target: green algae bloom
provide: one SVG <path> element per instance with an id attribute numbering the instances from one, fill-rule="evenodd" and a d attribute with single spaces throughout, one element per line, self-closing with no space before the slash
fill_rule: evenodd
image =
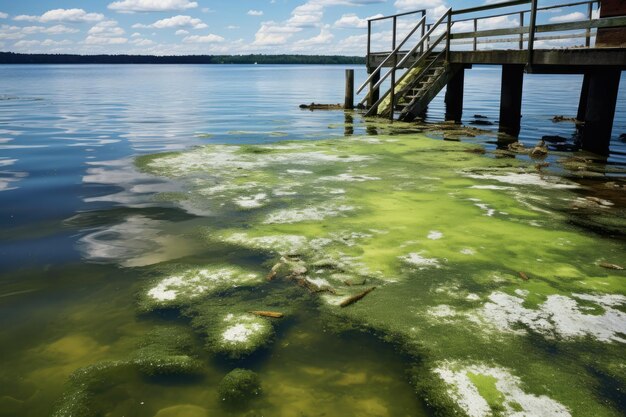
<path id="1" fill-rule="evenodd" d="M 191 328 L 204 339 L 207 352 L 238 362 L 263 348 L 275 349 L 294 343 L 275 319 L 253 315 L 250 311 L 277 311 L 288 316 L 313 302 L 329 329 L 363 328 L 400 347 L 412 360 L 409 373 L 418 395 L 441 415 L 492 416 L 619 416 L 619 396 L 626 383 L 623 360 L 626 337 L 626 287 L 623 270 L 602 268 L 602 264 L 618 263 L 624 252 L 624 243 L 584 231 L 577 226 L 594 217 L 602 225 L 618 224 L 625 213 L 606 199 L 593 205 L 584 196 L 586 186 L 543 171 L 514 158 L 490 158 L 474 152 L 474 145 L 436 141 L 415 134 L 241 146 L 209 145 L 182 152 L 140 157 L 136 164 L 142 171 L 171 179 L 184 192 L 158 197 L 198 216 L 186 232 L 198 237 L 208 249 L 229 254 L 228 259 L 191 259 L 189 263 L 148 268 L 149 279 L 139 285 L 137 309 L 141 314 L 170 310 L 190 320 Z M 93 369 L 132 369 L 152 376 L 180 372 L 187 375 L 201 369 L 188 336 L 173 336 L 166 331 L 150 336 L 128 360 L 98 365 Z M 65 398 L 75 398 L 75 407 L 92 410 L 92 381 L 72 385 Z M 81 373 L 100 381 L 101 371 L 87 370 Z M 160 339 L 173 341 L 159 346 Z"/>

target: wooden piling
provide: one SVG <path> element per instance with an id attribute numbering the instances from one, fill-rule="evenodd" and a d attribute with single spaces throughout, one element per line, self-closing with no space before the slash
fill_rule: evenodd
<path id="1" fill-rule="evenodd" d="M 586 73 L 585 72 L 584 76 L 580 94 L 578 110 L 576 119 L 579 121 L 585 121 L 585 115 L 587 106 L 589 87 L 590 74 Z"/>
<path id="2" fill-rule="evenodd" d="M 456 123 L 461 123 L 463 106 L 464 75 L 465 71 L 464 68 L 458 71 L 448 82 L 445 97 L 445 120 L 453 121 Z"/>
<path id="3" fill-rule="evenodd" d="M 506 64 L 502 66 L 501 96 L 499 120 L 500 122 L 499 129 L 500 131 L 513 136 L 517 136 L 520 132 L 521 116 L 522 94 L 524 69 L 524 65 Z"/>
<path id="4" fill-rule="evenodd" d="M 367 102 L 367 107 L 371 109 L 378 100 L 379 100 L 380 96 L 380 91 L 378 88 L 374 89 L 374 87 L 380 80 L 380 71 L 375 73 L 370 82 L 369 90 L 370 92 Z M 377 113 L 377 110 L 374 110 L 374 113 Z"/>
<path id="5" fill-rule="evenodd" d="M 620 69 L 605 68 L 594 70 L 590 74 L 586 110 L 584 119 L 585 123 L 582 132 L 582 149 L 601 155 L 608 155 L 610 141 L 618 94 L 621 71 Z"/>
<path id="6" fill-rule="evenodd" d="M 345 76 L 345 90 L 344 109 L 354 109 L 354 69 L 346 69 Z"/>

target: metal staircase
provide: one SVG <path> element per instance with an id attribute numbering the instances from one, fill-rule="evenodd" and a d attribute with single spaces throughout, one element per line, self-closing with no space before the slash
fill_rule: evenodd
<path id="1" fill-rule="evenodd" d="M 385 80 L 390 77 L 391 87 L 381 95 L 379 99 L 369 106 L 365 116 L 382 116 L 407 121 L 411 121 L 422 114 L 430 102 L 441 90 L 459 69 L 449 65 L 446 60 L 450 45 L 451 9 L 448 9 L 437 21 L 426 29 L 426 19 L 424 15 L 417 24 L 370 75 L 357 91 L 358 94 L 369 84 L 370 90 L 361 101 L 361 105 L 371 100 L 370 95 L 377 91 Z M 422 28 L 422 37 L 409 52 L 402 52 L 403 58 L 398 60 L 400 50 L 413 34 Z M 395 77 L 396 71 L 401 68 L 407 69 L 399 79 Z M 383 68 L 387 65 L 392 66 L 385 74 L 381 75 Z M 409 66 L 405 65 L 410 58 L 418 58 Z M 437 49 L 445 39 L 443 49 Z"/>

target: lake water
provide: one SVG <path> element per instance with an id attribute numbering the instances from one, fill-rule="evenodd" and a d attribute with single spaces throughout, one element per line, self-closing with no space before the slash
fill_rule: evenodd
<path id="1" fill-rule="evenodd" d="M 366 166 L 366 147 L 347 145 L 341 149 L 341 140 L 363 136 L 389 138 L 384 155 L 399 153 L 391 134 L 424 130 L 398 124 L 397 132 L 383 123 L 364 121 L 358 113 L 300 110 L 300 103 L 339 103 L 343 98 L 343 66 L 0 66 L 0 416 L 58 416 L 71 414 L 65 407 L 69 401 L 87 409 L 93 416 L 258 415 L 305 416 L 430 416 L 437 408 L 447 409 L 434 383 L 424 388 L 414 380 L 424 374 L 420 362 L 462 385 L 467 374 L 486 399 L 490 394 L 482 390 L 490 384 L 473 377 L 497 381 L 498 390 L 518 399 L 502 404 L 503 410 L 533 407 L 502 369 L 514 369 L 526 385 L 532 385 L 533 398 L 554 394 L 572 415 L 617 415 L 624 410 L 624 368 L 613 360 L 624 356 L 624 275 L 619 270 L 588 271 L 599 260 L 624 264 L 623 208 L 626 206 L 622 181 L 626 172 L 626 144 L 618 137 L 626 132 L 626 78 L 623 75 L 608 165 L 595 164 L 579 170 L 596 174 L 576 176 L 555 161 L 573 156 L 572 152 L 554 153 L 547 158 L 553 170 L 584 186 L 583 192 L 567 188 L 524 189 L 533 185 L 510 183 L 500 193 L 494 185 L 464 183 L 453 174 L 464 170 L 464 157 L 474 169 L 521 169 L 516 163 L 533 165 L 527 156 L 513 162 L 455 150 L 457 144 L 445 141 L 432 145 L 433 152 L 449 152 L 440 162 L 431 156 L 415 162 L 409 154 L 406 169 L 419 166 L 423 178 L 416 199 L 407 191 L 393 210 L 369 195 L 385 195 L 385 190 L 412 190 L 418 184 L 387 183 L 388 189 L 359 186 L 360 181 L 407 173 L 379 160 L 380 166 Z M 572 325 L 585 341 L 542 340 L 542 326 L 520 319 L 530 334 L 521 353 L 508 345 L 491 357 L 501 360 L 488 369 L 482 362 L 458 368 L 447 358 L 481 358 L 433 324 L 420 337 L 442 334 L 441 344 L 409 341 L 421 322 L 399 313 L 395 317 L 375 302 L 356 314 L 339 315 L 319 307 L 319 298 L 291 293 L 293 284 L 282 282 L 273 290 L 277 301 L 267 304 L 291 312 L 274 329 L 273 345 L 238 360 L 204 349 L 201 334 L 218 325 L 205 316 L 217 316 L 224 311 L 193 304 L 177 310 L 141 307 L 141 293 L 157 276 L 182 270 L 180 265 L 235 264 L 261 274 L 277 261 L 266 253 L 223 239 L 223 231 L 254 234 L 257 229 L 289 236 L 302 235 L 311 241 L 322 236 L 316 226 L 262 226 L 251 211 L 236 212 L 228 201 L 239 201 L 241 207 L 264 210 L 267 192 L 261 185 L 251 191 L 251 196 L 207 192 L 210 186 L 242 185 L 230 170 L 248 166 L 261 182 L 290 184 L 262 157 L 273 152 L 278 167 L 289 150 L 271 144 L 289 141 L 302 143 L 306 151 L 297 154 L 318 159 L 319 153 L 306 147 L 317 140 L 330 158 L 289 167 L 293 175 L 313 173 L 321 178 L 350 178 L 354 181 L 340 188 L 324 188 L 323 193 L 345 193 L 351 204 L 337 206 L 335 212 L 349 211 L 360 202 L 383 213 L 409 206 L 432 242 L 451 235 L 450 248 L 459 245 L 456 254 L 426 245 L 422 249 L 412 247 L 416 242 L 401 234 L 403 241 L 378 239 L 393 248 L 407 247 L 414 271 L 382 265 L 399 256 L 383 255 L 357 239 L 375 232 L 358 229 L 368 222 L 374 229 L 380 217 L 356 217 L 352 224 L 329 225 L 334 236 L 355 226 L 359 231 L 343 240 L 380 263 L 380 271 L 405 278 L 433 267 L 430 275 L 418 285 L 438 282 L 437 287 L 413 287 L 402 281 L 385 292 L 386 281 L 373 273 L 377 288 L 372 300 L 400 298 L 412 292 L 412 301 L 424 307 L 410 312 L 438 317 L 447 324 L 469 301 L 445 295 L 456 291 L 496 303 L 495 281 L 486 284 L 485 272 L 500 269 L 501 243 L 497 239 L 509 239 L 515 242 L 502 253 L 516 259 L 511 271 L 522 270 L 547 277 L 532 282 L 524 308 L 582 292 L 583 275 L 607 282 L 584 282 L 593 295 L 580 301 L 601 316 L 613 313 L 611 324 L 600 337 L 584 327 Z M 570 141 L 575 130 L 570 122 L 552 123 L 553 115 L 576 116 L 582 76 L 531 75 L 525 77 L 521 141 L 531 147 L 544 135 L 561 135 Z M 164 324 L 186 331 L 193 329 L 201 373 L 189 377 L 136 373 L 138 347 L 143 337 Z M 464 122 L 470 123 L 476 113 L 497 121 L 500 71 L 497 67 L 477 67 L 466 72 Z M 223 407 L 215 389 L 224 375 L 235 367 L 251 368 L 261 375 L 263 396 L 246 409 Z M 562 383 L 577 372 L 589 372 L 572 385 L 590 399 L 576 400 L 564 387 L 552 390 L 540 370 L 535 374 L 512 365 L 523 361 L 525 352 L 539 364 L 550 366 L 550 354 L 560 352 L 554 380 Z M 292 201 L 320 203 L 314 182 L 300 184 L 307 192 L 284 191 L 275 208 L 288 210 Z M 214 295 L 213 304 L 223 306 L 261 304 L 259 292 Z M 509 215 L 510 231 L 492 236 L 487 223 L 456 223 L 478 209 L 481 222 Z M 364 169 L 363 177 L 341 177 L 328 163 L 337 152 L 351 167 Z M 462 138 L 462 142 L 495 151 L 494 125 L 475 138 Z M 263 145 L 247 148 L 262 159 L 231 159 L 229 152 L 216 145 Z M 443 119 L 443 98 L 441 93 L 429 107 L 428 117 L 433 123 Z M 195 159 L 193 169 L 152 154 L 173 153 Z M 479 262 L 446 272 L 463 256 L 484 251 Z M 227 159 L 181 153 L 201 144 Z M 105 370 L 82 372 L 100 382 L 84 382 L 74 372 L 93 365 Z M 338 214 L 330 211 L 298 211 L 317 219 Z M 356 84 L 365 80 L 365 70 L 356 67 Z M 554 323 L 557 339 L 571 335 Z M 420 293 L 432 293 L 437 305 L 420 298 Z M 471 286 L 463 287 L 464 275 L 476 277 Z M 600 289 L 615 298 L 598 302 Z M 475 241 L 453 231 L 463 227 Z M 536 266 L 538 256 L 555 264 Z M 429 132 L 434 139 L 446 136 L 437 129 Z M 89 386 L 88 395 L 70 381 Z M 440 250 L 439 261 L 424 256 Z M 551 403 L 543 406 L 556 412 L 564 410 Z M 425 149 L 402 143 L 417 154 Z M 399 321 L 407 325 L 396 329 L 388 323 Z M 572 245 L 571 252 L 561 252 L 561 245 Z M 597 354 L 607 361 L 587 359 Z M 398 230 L 405 230 L 408 223 L 398 223 Z M 477 340 L 473 346 L 488 351 Z"/>

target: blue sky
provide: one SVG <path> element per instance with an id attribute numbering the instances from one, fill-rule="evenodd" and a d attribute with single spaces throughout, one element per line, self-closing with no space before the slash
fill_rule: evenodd
<path id="1" fill-rule="evenodd" d="M 78 53 L 82 54 L 115 53 L 171 55 L 190 54 L 212 54 L 281 53 L 365 55 L 366 18 L 417 9 L 428 9 L 429 15 L 435 17 L 441 14 L 447 7 L 462 8 L 498 1 L 492 0 L 234 0 L 227 1 L 200 0 L 0 0 L 0 51 L 51 53 Z M 562 21 L 583 19 L 582 8 L 548 11 L 539 17 L 544 21 Z M 381 24 L 375 28 L 374 41 L 386 46 L 390 38 L 390 28 Z M 482 24 L 483 28 L 519 24 L 514 16 Z M 398 22 L 402 31 L 415 23 L 412 16 Z M 540 5 L 556 4 L 553 0 L 541 0 Z"/>

